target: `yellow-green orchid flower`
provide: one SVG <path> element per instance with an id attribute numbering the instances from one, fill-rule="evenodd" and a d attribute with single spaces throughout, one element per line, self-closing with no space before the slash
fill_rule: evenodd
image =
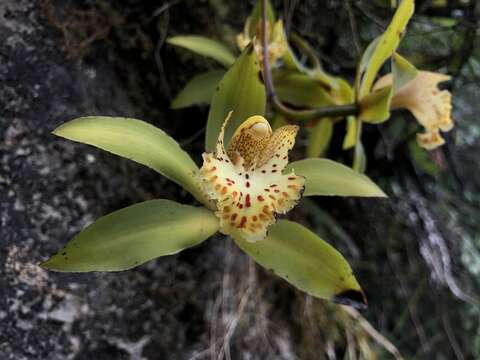
<path id="1" fill-rule="evenodd" d="M 277 20 L 273 26 L 273 30 L 270 22 L 267 23 L 268 52 L 269 62 L 272 66 L 285 55 L 288 49 L 288 45 L 285 34 L 282 20 Z M 263 60 L 262 31 L 261 22 L 257 23 L 255 34 L 250 34 L 251 18 L 249 17 L 245 23 L 244 32 L 237 35 L 237 44 L 241 52 L 254 38 L 254 47 L 261 64 Z"/>
<path id="2" fill-rule="evenodd" d="M 419 71 L 417 76 L 399 89 L 394 95 L 391 102 L 391 109 L 398 109 L 402 108 L 410 111 L 424 128 L 425 132 L 417 134 L 417 143 L 422 147 L 429 150 L 443 145 L 445 142 L 441 135 L 440 131 L 446 132 L 452 129 L 454 125 L 451 114 L 452 110 L 452 98 L 451 93 L 447 90 L 441 90 L 437 87 L 439 83 L 450 80 L 449 75 L 426 71 Z M 392 75 L 388 74 L 378 80 L 373 89 L 378 90 L 392 85 Z"/>
<path id="3" fill-rule="evenodd" d="M 273 133 L 268 121 L 263 116 L 252 116 L 245 121 L 235 132 L 226 150 L 223 134 L 228 118 L 223 125 L 217 142 L 215 153 L 203 153 L 204 164 L 200 171 L 202 182 L 208 197 L 216 202 L 217 209 L 215 213 L 220 221 L 220 231 L 225 234 L 230 234 L 234 231 L 238 231 L 248 241 L 252 242 L 264 239 L 266 235 L 268 226 L 274 223 L 276 214 L 284 214 L 295 206 L 302 194 L 305 181 L 304 177 L 295 175 L 293 170 L 286 174 L 282 173 L 288 162 L 288 152 L 294 145 L 299 126 L 290 125 L 282 126 Z"/>

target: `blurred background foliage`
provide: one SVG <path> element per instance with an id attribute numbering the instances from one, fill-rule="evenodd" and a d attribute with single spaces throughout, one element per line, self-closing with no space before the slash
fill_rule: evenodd
<path id="1" fill-rule="evenodd" d="M 480 309 L 477 298 L 480 290 L 480 181 L 475 177 L 480 171 L 480 127 L 477 119 L 480 109 L 480 6 L 476 0 L 427 0 L 416 2 L 416 11 L 399 51 L 420 68 L 448 73 L 454 77 L 447 87 L 453 92 L 455 129 L 446 135 L 448 144 L 432 152 L 419 149 L 414 139 L 419 126 L 407 112 L 395 112 L 389 121 L 379 126 L 365 126 L 364 143 L 369 161 L 367 172 L 389 195 L 389 200 L 325 199 L 306 199 L 304 209 L 292 213 L 295 219 L 308 225 L 334 244 L 349 260 L 369 299 L 369 308 L 360 313 L 307 297 L 250 264 L 228 241 L 214 251 L 199 251 L 202 257 L 221 257 L 225 264 L 212 279 L 211 287 L 196 295 L 199 307 L 205 306 L 206 318 L 197 318 L 186 311 L 183 323 L 190 324 L 185 336 L 192 336 L 210 350 L 173 358 L 218 358 L 386 359 L 401 355 L 408 359 L 480 359 Z M 62 51 L 76 64 L 92 64 L 98 56 L 111 60 L 129 94 L 129 101 L 141 108 L 144 119 L 164 118 L 162 127 L 177 138 L 188 152 L 200 154 L 203 148 L 203 135 L 208 108 L 203 107 L 174 111 L 168 109 L 172 98 L 195 73 L 216 67 L 213 62 L 164 44 L 166 36 L 190 33 L 217 38 L 235 47 L 234 37 L 241 29 L 253 2 L 209 0 L 195 1 L 120 0 L 113 2 L 103 0 L 71 1 L 41 0 L 43 22 L 57 32 Z M 328 72 L 353 80 L 359 56 L 368 43 L 385 29 L 392 14 L 393 0 L 358 1 L 352 0 L 272 0 L 279 16 L 284 18 L 286 29 L 296 31 L 314 47 Z M 334 126 L 334 139 L 326 157 L 350 163 L 350 155 L 340 150 L 346 125 L 342 122 Z M 177 299 L 191 296 L 180 287 L 196 291 L 184 280 L 175 291 L 165 291 L 163 296 Z M 194 249 L 181 258 L 203 270 Z M 148 184 L 148 190 L 156 194 L 162 184 Z M 143 200 L 150 197 L 149 192 L 128 195 Z M 154 272 L 151 265 L 142 270 L 145 277 Z M 182 278 L 200 276 L 187 272 L 176 276 Z M 305 145 L 305 136 L 297 141 L 303 152 Z M 102 114 L 100 101 L 93 108 Z M 227 319 L 216 319 L 219 313 Z M 172 190 L 173 198 L 179 191 Z"/>

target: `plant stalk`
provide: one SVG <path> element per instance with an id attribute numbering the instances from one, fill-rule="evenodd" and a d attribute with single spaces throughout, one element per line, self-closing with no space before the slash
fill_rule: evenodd
<path id="1" fill-rule="evenodd" d="M 268 52 L 268 36 L 267 27 L 268 23 L 267 16 L 267 0 L 262 0 L 262 36 L 263 66 L 263 74 L 266 92 L 267 97 L 277 111 L 291 120 L 304 120 L 319 119 L 323 117 L 342 117 L 352 115 L 357 115 L 359 111 L 357 104 L 350 104 L 304 110 L 295 110 L 282 103 L 278 98 L 275 92 L 270 67 Z"/>

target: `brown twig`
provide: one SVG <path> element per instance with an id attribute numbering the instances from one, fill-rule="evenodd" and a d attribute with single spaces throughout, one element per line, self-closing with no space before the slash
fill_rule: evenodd
<path id="1" fill-rule="evenodd" d="M 359 110 L 357 104 L 351 104 L 305 110 L 295 110 L 290 108 L 281 102 L 276 95 L 274 88 L 269 62 L 268 49 L 267 16 L 267 0 L 262 0 L 262 34 L 263 66 L 264 81 L 267 97 L 278 112 L 293 120 L 305 120 L 318 119 L 324 117 L 333 117 L 342 116 L 357 115 Z"/>

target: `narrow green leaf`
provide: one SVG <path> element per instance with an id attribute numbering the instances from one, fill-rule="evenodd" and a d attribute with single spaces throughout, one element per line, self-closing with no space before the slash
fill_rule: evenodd
<path id="1" fill-rule="evenodd" d="M 91 116 L 75 119 L 62 125 L 52 132 L 56 135 L 71 140 L 91 145 L 115 154 L 132 160 L 151 168 L 180 185 L 205 204 L 209 203 L 198 186 L 195 175 L 199 169 L 189 155 L 181 149 L 177 142 L 161 130 L 145 122 L 136 119 L 116 117 Z"/>
<path id="2" fill-rule="evenodd" d="M 330 143 L 333 133 L 333 123 L 331 119 L 327 118 L 319 121 L 309 132 L 309 140 L 307 148 L 307 157 L 315 158 L 322 156 L 327 149 Z"/>
<path id="3" fill-rule="evenodd" d="M 267 239 L 253 243 L 247 242 L 239 236 L 234 236 L 235 241 L 239 247 L 263 267 L 272 271 L 297 288 L 313 296 L 334 301 L 340 303 L 362 307 L 366 305 L 366 300 L 362 290 L 355 277 L 350 266 L 341 254 L 330 245 L 315 234 L 301 225 L 290 221 L 281 220 L 269 228 Z"/>
<path id="4" fill-rule="evenodd" d="M 403 0 L 395 13 L 391 22 L 387 29 L 377 41 L 377 43 L 373 51 L 369 51 L 367 57 L 362 61 L 365 71 L 360 71 L 359 75 L 362 79 L 360 83 L 359 99 L 360 99 L 367 95 L 371 89 L 378 72 L 387 59 L 391 57 L 398 47 L 402 36 L 409 21 L 414 12 L 414 0 Z"/>
<path id="5" fill-rule="evenodd" d="M 171 103 L 171 108 L 178 109 L 200 104 L 210 104 L 211 101 L 216 88 L 225 73 L 223 70 L 213 70 L 198 75 L 191 79 Z"/>
<path id="6" fill-rule="evenodd" d="M 292 71 L 275 71 L 273 74 L 273 80 L 277 97 L 283 102 L 294 105 L 298 107 L 315 108 L 334 105 L 335 103 L 328 90 L 322 82 L 311 77 L 306 74 Z"/>
<path id="7" fill-rule="evenodd" d="M 359 173 L 359 174 L 363 174 L 365 172 L 367 164 L 367 160 L 363 145 L 361 141 L 357 139 L 357 142 L 355 146 L 354 153 L 353 170 Z"/>
<path id="8" fill-rule="evenodd" d="M 397 93 L 401 88 L 416 77 L 418 73 L 418 71 L 413 64 L 412 64 L 406 59 L 397 53 L 394 53 L 392 60 L 393 87 L 393 95 Z"/>
<path id="9" fill-rule="evenodd" d="M 99 219 L 74 237 L 64 248 L 40 265 L 46 269 L 64 272 L 117 271 L 130 269 L 157 257 L 174 254 L 203 242 L 217 231 L 219 226 L 218 220 L 212 212 L 204 208 L 183 205 L 167 200 L 151 200 L 116 211 Z"/>
<path id="10" fill-rule="evenodd" d="M 367 47 L 362 55 L 358 66 L 356 75 L 355 80 L 355 91 L 357 99 L 359 98 L 361 84 L 361 80 L 362 80 L 368 67 L 372 57 L 378 44 L 382 40 L 382 36 L 379 36 L 373 40 Z"/>
<path id="11" fill-rule="evenodd" d="M 261 74 L 253 44 L 249 44 L 246 48 L 221 80 L 213 97 L 208 117 L 206 135 L 206 147 L 207 151 L 213 151 L 222 125 L 229 112 L 234 111 L 225 132 L 226 144 L 236 128 L 249 117 L 255 115 L 264 115 L 266 104 L 265 88 L 261 80 Z"/>
<path id="12" fill-rule="evenodd" d="M 346 132 L 343 143 L 342 148 L 343 150 L 347 150 L 355 146 L 357 137 L 357 129 L 358 121 L 356 117 L 354 116 L 349 116 L 348 118 L 347 116 L 346 128 Z"/>
<path id="13" fill-rule="evenodd" d="M 230 66 L 235 62 L 235 57 L 227 47 L 221 43 L 215 40 L 206 37 L 193 35 L 187 35 L 183 36 L 175 36 L 167 39 L 167 43 L 184 48 L 206 57 L 210 57 L 226 67 Z"/>
<path id="14" fill-rule="evenodd" d="M 348 196 L 371 197 L 386 197 L 386 195 L 375 183 L 366 176 L 357 172 L 346 166 L 328 159 L 306 159 L 290 163 L 284 171 L 289 172 L 292 168 L 297 175 L 301 175 L 306 178 L 305 189 L 303 196 L 312 196 L 316 195 L 327 196 Z"/>
<path id="15" fill-rule="evenodd" d="M 282 58 L 286 68 L 293 71 L 297 71 L 302 73 L 306 73 L 310 70 L 300 62 L 296 55 L 290 46 L 291 45 L 287 45 L 287 50 Z"/>
<path id="16" fill-rule="evenodd" d="M 370 93 L 360 100 L 359 107 L 360 107 L 360 111 L 358 116 L 360 120 L 366 122 L 366 123 L 377 124 L 381 123 L 387 120 L 390 116 L 390 107 L 392 95 L 392 86 L 388 86 L 377 91 Z"/>

